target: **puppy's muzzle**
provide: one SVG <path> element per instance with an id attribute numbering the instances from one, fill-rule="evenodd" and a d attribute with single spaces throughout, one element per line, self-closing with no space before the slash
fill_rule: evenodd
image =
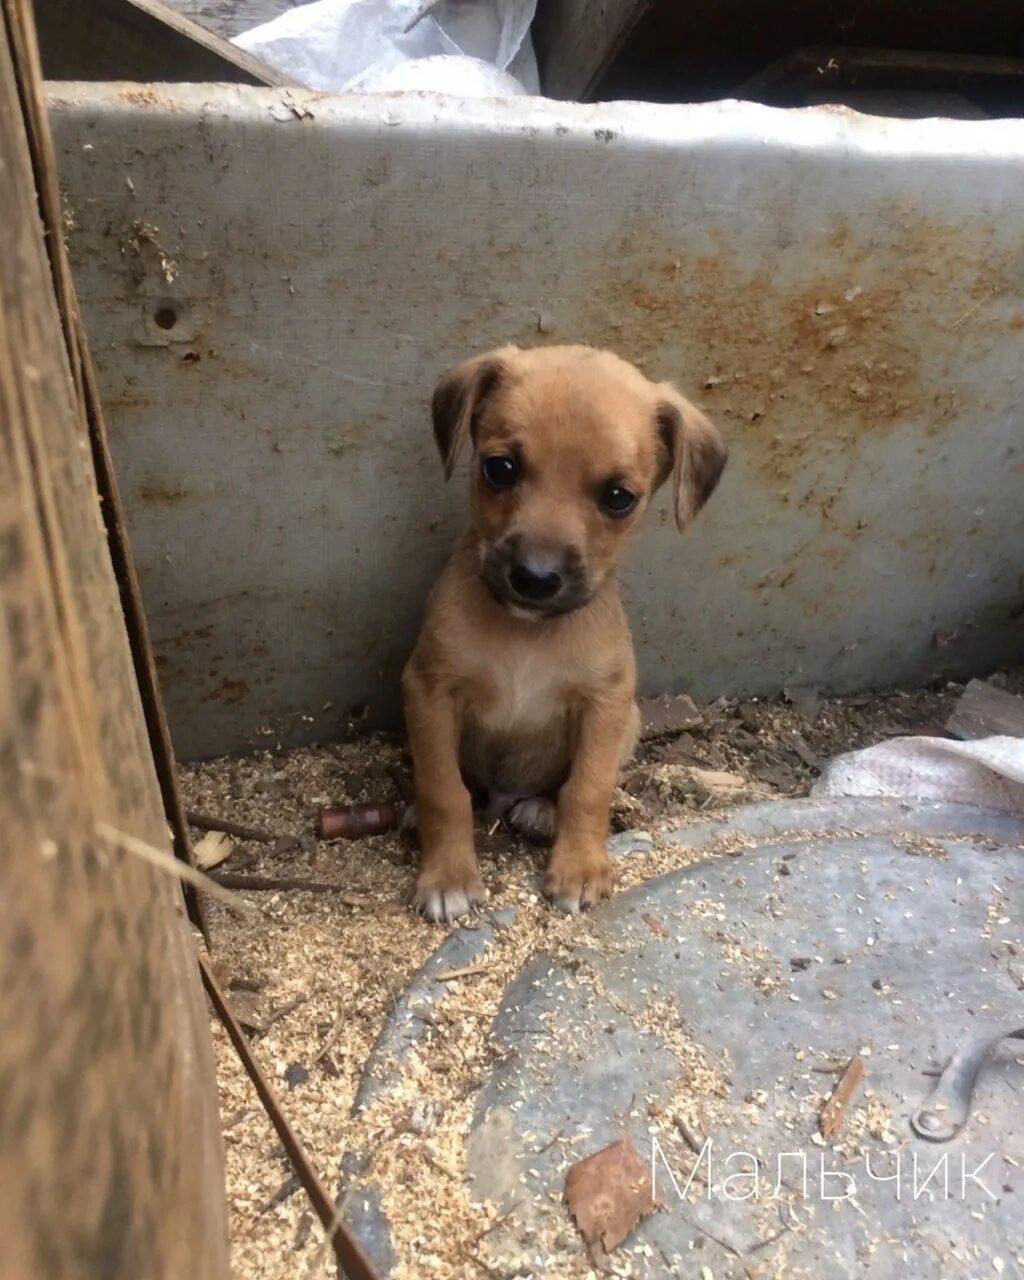
<path id="1" fill-rule="evenodd" d="M 488 548 L 483 558 L 483 578 L 493 596 L 508 607 L 539 616 L 550 616 L 571 611 L 586 603 L 591 595 L 587 571 L 581 555 L 575 548 L 554 548 L 531 544 L 521 536 L 515 535 L 503 539 Z"/>

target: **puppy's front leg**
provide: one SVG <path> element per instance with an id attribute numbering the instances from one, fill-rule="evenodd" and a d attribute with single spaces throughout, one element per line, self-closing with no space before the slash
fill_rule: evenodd
<path id="1" fill-rule="evenodd" d="M 585 703 L 581 711 L 577 743 L 569 777 L 558 797 L 557 836 L 544 883 L 544 891 L 560 909 L 574 915 L 612 892 L 616 869 L 606 850 L 612 797 L 624 751 L 635 731 L 635 705 L 632 687 L 622 685 Z"/>
<path id="2" fill-rule="evenodd" d="M 407 728 L 413 760 L 421 857 L 412 905 L 433 921 L 448 921 L 467 913 L 483 896 L 473 842 L 473 818 L 471 797 L 462 780 L 458 760 L 460 725 L 458 712 L 452 693 L 425 678 L 411 665 L 405 671 L 402 684 Z"/>

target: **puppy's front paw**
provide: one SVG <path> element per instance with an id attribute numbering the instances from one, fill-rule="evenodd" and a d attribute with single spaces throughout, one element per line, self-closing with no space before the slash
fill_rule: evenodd
<path id="1" fill-rule="evenodd" d="M 467 914 L 487 896 L 475 867 L 460 870 L 426 868 L 418 875 L 412 899 L 412 907 L 432 922 L 449 922 Z"/>
<path id="2" fill-rule="evenodd" d="M 616 874 L 615 865 L 604 849 L 560 849 L 556 847 L 545 876 L 543 890 L 556 907 L 574 916 L 612 893 Z"/>

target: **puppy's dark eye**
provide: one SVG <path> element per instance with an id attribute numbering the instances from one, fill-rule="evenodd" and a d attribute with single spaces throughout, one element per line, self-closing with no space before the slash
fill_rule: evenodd
<path id="1" fill-rule="evenodd" d="M 639 496 L 619 484 L 609 483 L 600 492 L 598 499 L 599 506 L 607 515 L 617 518 L 625 517 L 633 511 L 639 501 Z"/>
<path id="2" fill-rule="evenodd" d="M 520 476 L 520 465 L 518 459 L 510 455 L 502 454 L 485 457 L 482 462 L 482 471 L 484 478 L 490 487 L 496 490 L 508 490 L 515 486 Z"/>

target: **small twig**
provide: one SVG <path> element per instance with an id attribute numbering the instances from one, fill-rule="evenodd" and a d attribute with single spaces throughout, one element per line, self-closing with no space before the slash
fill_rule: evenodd
<path id="1" fill-rule="evenodd" d="M 979 310 L 982 305 L 982 301 L 979 301 L 967 310 L 956 320 L 948 327 L 950 331 L 957 329 L 962 324 L 971 316 Z"/>
<path id="2" fill-rule="evenodd" d="M 296 1174 L 291 1174 L 257 1211 L 256 1217 L 263 1216 L 278 1205 L 284 1202 L 301 1189 L 301 1184 Z"/>
<path id="3" fill-rule="evenodd" d="M 468 1249 L 467 1254 L 470 1262 L 481 1270 L 484 1274 L 497 1280 L 502 1280 L 502 1274 L 492 1267 L 481 1258 L 475 1250 Z"/>
<path id="4" fill-rule="evenodd" d="M 427 1150 L 423 1152 L 423 1157 L 427 1163 L 434 1169 L 448 1178 L 457 1181 L 459 1176 L 440 1161 Z"/>
<path id="5" fill-rule="evenodd" d="M 465 977 L 469 977 L 489 972 L 493 966 L 489 965 L 471 965 L 461 968 L 447 971 L 434 975 L 435 982 L 448 982 Z"/>
<path id="6" fill-rule="evenodd" d="M 239 914 L 250 918 L 259 914 L 253 906 L 229 890 L 229 886 L 223 884 L 187 863 L 137 837 L 121 831 L 102 821 L 96 828 L 98 834 L 116 847 L 147 862 L 154 867 L 191 884 L 203 892 L 223 902 Z"/>
<path id="7" fill-rule="evenodd" d="M 506 1226 L 511 1219 L 513 1215 L 514 1210 L 519 1208 L 521 1202 L 517 1202 L 513 1209 L 495 1218 L 492 1223 L 477 1234 L 474 1240 L 474 1244 L 479 1245 L 484 1239 L 495 1231 Z"/>
<path id="8" fill-rule="evenodd" d="M 293 1250 L 297 1252 L 302 1250 L 309 1236 L 313 1220 L 310 1214 L 304 1212 L 300 1217 L 297 1225 L 293 1245 Z"/>
<path id="9" fill-rule="evenodd" d="M 373 900 L 367 897 L 346 892 L 338 885 L 327 882 L 311 880 L 299 877 L 277 877 L 257 875 L 241 875 L 230 872 L 214 872 L 211 877 L 215 883 L 228 889 L 262 891 L 290 890 L 337 894 L 340 902 L 344 905 L 356 907 L 371 905 Z"/>
<path id="10" fill-rule="evenodd" d="M 676 1117 L 675 1122 L 677 1129 L 687 1145 L 694 1154 L 700 1155 L 704 1148 L 704 1144 L 688 1125 L 686 1121 L 680 1117 Z"/>
<path id="11" fill-rule="evenodd" d="M 261 1034 L 266 1032 L 270 1027 L 285 1017 L 303 1004 L 307 1002 L 308 996 L 300 995 L 280 1006 L 269 1013 L 263 1023 L 261 1030 Z"/>
<path id="12" fill-rule="evenodd" d="M 230 835 L 242 840 L 272 844 L 280 838 L 280 834 L 228 820 L 194 811 L 188 810 L 185 815 L 188 823 L 199 830 L 219 832 Z"/>
<path id="13" fill-rule="evenodd" d="M 865 1060 L 859 1055 L 855 1055 L 849 1062 L 829 1098 L 822 1107 L 819 1116 L 819 1125 L 822 1136 L 827 1139 L 834 1137 L 842 1128 L 847 1108 L 865 1075 Z"/>
<path id="14" fill-rule="evenodd" d="M 311 1067 L 317 1066 L 326 1056 L 332 1048 L 345 1024 L 345 1015 L 343 1009 L 337 1015 L 331 1027 L 316 1054 L 311 1061 Z"/>

